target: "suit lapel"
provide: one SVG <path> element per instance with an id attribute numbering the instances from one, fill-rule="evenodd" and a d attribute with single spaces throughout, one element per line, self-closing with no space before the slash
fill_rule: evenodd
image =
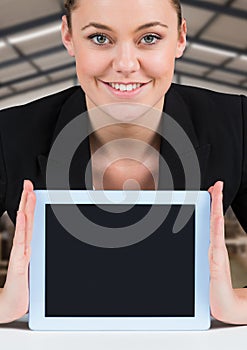
<path id="1" fill-rule="evenodd" d="M 183 98 L 176 89 L 176 85 L 173 84 L 166 95 L 161 126 L 161 132 L 162 136 L 160 154 L 161 152 L 160 162 L 159 183 L 158 188 L 161 189 L 177 189 L 176 190 L 205 188 L 204 187 L 207 162 L 210 150 L 210 144 L 199 145 L 199 143 L 192 120 L 191 113 Z M 170 179 L 172 176 L 172 183 Z"/>
<path id="2" fill-rule="evenodd" d="M 88 123 L 86 102 L 85 99 L 85 95 L 81 88 L 78 88 L 66 101 L 62 107 L 52 136 L 52 146 L 55 141 L 62 130 L 71 122 L 75 120 L 81 121 L 81 125 L 85 125 L 84 133 L 87 135 Z M 89 138 L 88 136 L 79 144 L 74 154 L 70 166 L 69 175 L 70 189 L 82 189 L 86 187 L 85 182 L 85 175 L 84 177 L 85 170 L 90 159 L 90 154 Z M 52 186 L 53 189 L 62 189 L 67 187 L 62 176 L 64 167 L 62 150 L 59 155 L 59 159 L 53 160 L 49 158 L 49 164 L 54 168 L 54 180 Z M 39 154 L 37 158 L 41 173 L 42 173 L 42 183 L 41 188 L 46 187 L 46 174 L 48 155 Z M 91 168 L 89 167 L 89 171 L 87 179 L 87 187 L 92 189 L 92 183 Z M 83 131 L 81 137 L 83 140 Z M 78 133 L 77 129 L 74 133 Z"/>
<path id="3" fill-rule="evenodd" d="M 69 122 L 73 120 L 76 117 L 87 110 L 86 104 L 85 95 L 81 88 L 78 87 L 78 88 L 65 102 L 62 107 L 55 127 L 53 135 L 52 142 L 53 143 L 59 134 Z"/>

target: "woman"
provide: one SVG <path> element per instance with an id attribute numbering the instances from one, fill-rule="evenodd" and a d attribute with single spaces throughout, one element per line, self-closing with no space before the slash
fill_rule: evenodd
<path id="1" fill-rule="evenodd" d="M 175 59 L 182 56 L 186 43 L 186 22 L 182 18 L 179 0 L 143 0 L 137 1 L 105 0 L 74 0 L 64 2 L 68 13 L 62 20 L 62 37 L 69 54 L 75 57 L 77 74 L 81 87 L 73 88 L 27 105 L 2 111 L 0 117 L 1 130 L 0 169 L 0 212 L 7 210 L 14 223 L 21 192 L 21 180 L 28 178 L 32 181 L 25 181 L 17 214 L 16 229 L 6 282 L 0 296 L 0 322 L 9 322 L 23 315 L 28 309 L 28 271 L 35 199 L 33 188 L 45 188 L 45 166 L 52 143 L 63 129 L 76 115 L 87 110 L 92 132 L 76 157 L 70 180 L 71 188 L 84 188 L 90 186 L 96 189 L 167 189 L 165 177 L 160 171 L 160 155 L 167 158 L 174 180 L 174 189 L 184 188 L 185 181 L 179 170 L 178 164 L 158 131 L 162 122 L 162 111 L 170 114 L 188 134 L 198 158 L 201 171 L 200 178 L 200 189 L 208 189 L 212 197 L 211 228 L 211 240 L 209 255 L 211 276 L 210 287 L 211 312 L 214 317 L 227 323 L 247 324 L 247 289 L 232 289 L 227 251 L 224 242 L 223 200 L 225 210 L 231 204 L 243 226 L 247 230 L 245 215 L 247 207 L 246 157 L 244 143 L 246 132 L 243 128 L 244 107 L 247 103 L 243 97 L 219 94 L 200 89 L 171 85 L 174 69 Z M 18 134 L 15 139 L 17 147 L 13 147 L 6 137 L 14 124 L 18 126 Z M 81 166 L 84 172 L 91 157 L 91 174 L 89 184 L 81 175 Z M 25 117 L 25 126 L 20 121 L 20 115 Z M 128 150 L 129 158 L 122 151 L 126 146 Z M 224 180 L 224 200 L 222 196 L 223 184 L 218 178 Z M 129 147 L 129 140 L 134 141 L 134 147 Z M 28 125 L 32 125 L 32 136 L 30 132 Z"/>

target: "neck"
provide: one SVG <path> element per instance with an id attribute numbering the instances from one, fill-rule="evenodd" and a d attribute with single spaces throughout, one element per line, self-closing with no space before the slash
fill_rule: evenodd
<path id="1" fill-rule="evenodd" d="M 105 155 L 115 155 L 123 153 L 123 149 L 125 150 L 125 154 L 132 156 L 133 152 L 138 153 L 138 159 L 142 158 L 141 153 L 142 155 L 147 154 L 149 146 L 159 151 L 160 141 L 160 137 L 158 132 L 162 116 L 164 101 L 164 97 L 154 106 L 149 106 L 131 103 L 122 103 L 107 105 L 95 106 L 90 99 L 86 96 L 86 100 L 89 118 L 92 130 L 90 137 L 90 145 L 92 154 L 104 146 L 104 151 L 102 150 Z"/>

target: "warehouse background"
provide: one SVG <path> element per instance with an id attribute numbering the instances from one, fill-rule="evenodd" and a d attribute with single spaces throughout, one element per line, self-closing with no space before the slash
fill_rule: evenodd
<path id="1" fill-rule="evenodd" d="M 60 33 L 61 17 L 64 13 L 62 0 L 0 0 L 0 109 L 18 104 L 22 104 L 64 89 L 77 83 L 74 59 L 68 55 L 62 44 Z M 184 17 L 186 18 L 188 27 L 188 44 L 183 58 L 177 60 L 174 78 L 174 82 L 202 87 L 228 93 L 247 94 L 247 0 L 182 0 L 182 4 Z M 231 260 L 232 278 L 235 286 L 240 286 L 247 283 L 247 251 L 245 235 L 230 209 L 226 216 L 226 242 Z M 5 214 L 0 223 L 0 285 L 4 282 L 13 233 L 14 229 Z"/>
<path id="2" fill-rule="evenodd" d="M 0 0 L 0 108 L 21 103 L 49 94 L 77 83 L 74 60 L 67 53 L 62 44 L 60 33 L 60 21 L 63 14 L 63 0 Z M 247 15 L 247 0 L 182 0 L 183 12 L 188 24 L 188 40 L 187 49 L 182 59 L 177 60 L 174 81 L 185 84 L 194 85 L 231 93 L 247 93 L 247 87 L 247 25 L 246 21 Z"/>

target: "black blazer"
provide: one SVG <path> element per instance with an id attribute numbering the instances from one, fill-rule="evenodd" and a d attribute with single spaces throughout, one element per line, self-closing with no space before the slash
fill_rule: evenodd
<path id="1" fill-rule="evenodd" d="M 178 123 L 188 135 L 197 154 L 201 172 L 201 181 L 200 188 L 205 191 L 218 180 L 224 180 L 223 202 L 225 211 L 231 205 L 243 228 L 247 231 L 247 98 L 242 96 L 218 93 L 203 89 L 172 84 L 165 97 L 164 112 L 168 114 Z M 0 217 L 6 209 L 14 224 L 16 219 L 16 212 L 18 208 L 24 179 L 30 179 L 34 184 L 35 189 L 46 189 L 46 163 L 52 144 L 65 125 L 86 110 L 85 94 L 80 87 L 76 86 L 55 94 L 24 105 L 5 109 L 0 112 Z M 85 170 L 90 158 L 90 149 L 88 136 L 78 148 L 71 163 L 69 177 L 71 189 L 85 189 Z M 172 175 L 175 189 L 185 189 L 185 173 L 178 156 L 172 146 L 164 138 L 161 143 L 161 154 L 167 163 Z M 161 166 L 159 180 L 159 189 L 169 189 L 166 181 L 167 175 Z M 192 153 L 182 142 L 179 144 L 180 152 L 189 164 Z M 54 189 L 64 188 L 63 182 L 58 179 L 54 183 Z M 173 131 L 166 127 L 166 118 L 164 118 L 163 133 Z M 92 188 L 90 175 L 87 185 Z M 85 112 L 81 117 L 85 121 Z"/>

